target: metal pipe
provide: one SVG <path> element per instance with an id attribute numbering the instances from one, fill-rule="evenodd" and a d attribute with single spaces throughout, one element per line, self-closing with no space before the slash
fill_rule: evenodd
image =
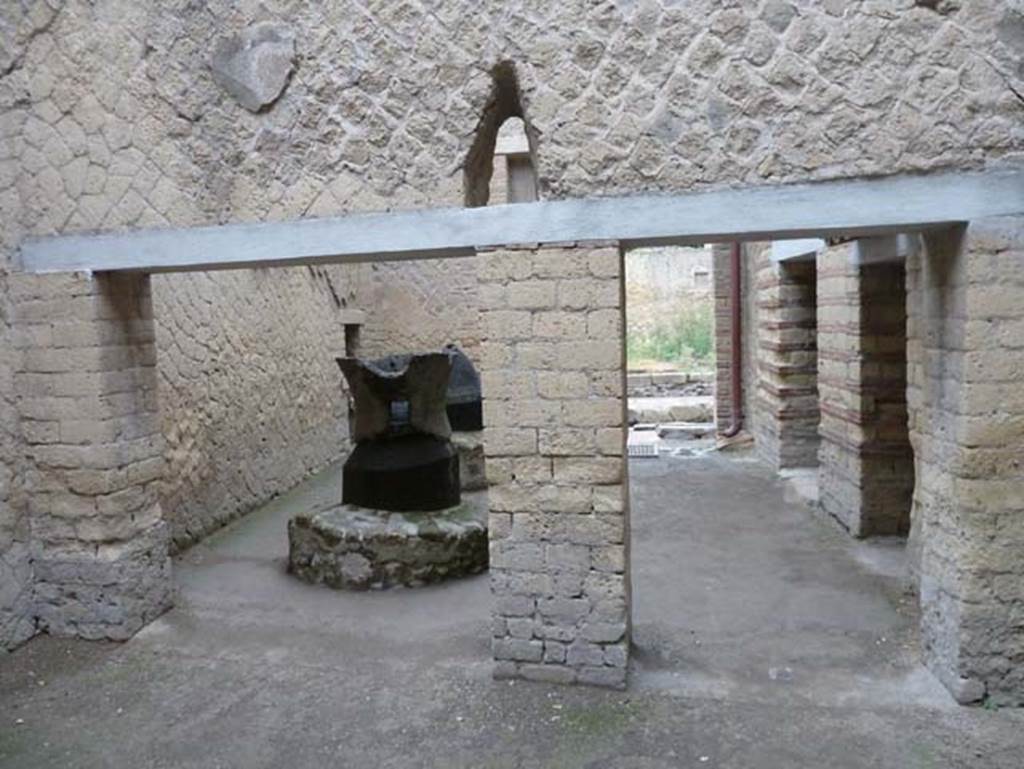
<path id="1" fill-rule="evenodd" d="M 741 279 L 741 244 L 735 241 L 731 246 L 730 258 L 731 268 L 730 328 L 731 334 L 731 414 L 732 424 L 722 435 L 725 439 L 734 437 L 743 429 L 742 398 L 742 349 L 741 345 L 742 333 L 742 321 L 741 304 L 742 300 Z"/>

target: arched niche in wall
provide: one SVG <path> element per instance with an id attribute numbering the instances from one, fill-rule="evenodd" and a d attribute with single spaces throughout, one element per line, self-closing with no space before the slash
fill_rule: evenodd
<path id="1" fill-rule="evenodd" d="M 492 69 L 493 84 L 492 91 L 477 128 L 475 138 L 464 165 L 465 206 L 470 207 L 486 206 L 490 203 L 528 202 L 538 199 L 538 190 L 532 131 L 524 115 L 516 72 L 511 62 L 501 62 Z"/>

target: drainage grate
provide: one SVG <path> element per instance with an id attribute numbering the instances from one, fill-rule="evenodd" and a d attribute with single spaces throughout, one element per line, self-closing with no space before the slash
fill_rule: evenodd
<path id="1" fill-rule="evenodd" d="M 650 457 L 657 458 L 658 454 L 657 447 L 652 444 L 627 444 L 627 453 L 629 457 Z"/>
<path id="2" fill-rule="evenodd" d="M 652 431 L 641 431 L 631 430 L 628 437 L 627 444 L 627 457 L 639 457 L 658 458 L 658 444 L 659 440 L 656 432 Z"/>

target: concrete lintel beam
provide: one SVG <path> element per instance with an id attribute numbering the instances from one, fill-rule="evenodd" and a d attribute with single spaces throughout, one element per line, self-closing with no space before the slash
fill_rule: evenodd
<path id="1" fill-rule="evenodd" d="M 813 261 L 826 246 L 825 240 L 817 238 L 772 241 L 770 257 L 773 262 L 794 261 Z"/>
<path id="2" fill-rule="evenodd" d="M 915 234 L 900 233 L 889 235 L 855 239 L 849 254 L 850 265 L 858 266 L 898 262 L 904 261 L 907 257 L 916 253 L 920 246 L 920 238 Z"/>
<path id="3" fill-rule="evenodd" d="M 512 243 L 614 240 L 626 247 L 703 244 L 719 241 L 789 239 L 813 237 L 877 235 L 945 227 L 974 218 L 1024 214 L 1024 168 L 981 173 L 953 173 L 731 189 L 667 196 L 644 196 L 553 201 L 464 209 L 433 209 L 304 220 L 53 237 L 26 241 L 21 248 L 21 267 L 27 272 L 98 271 L 177 272 L 257 267 L 463 257 Z"/>

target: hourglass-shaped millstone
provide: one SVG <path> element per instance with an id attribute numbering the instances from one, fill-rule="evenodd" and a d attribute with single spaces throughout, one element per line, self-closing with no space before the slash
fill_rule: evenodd
<path id="1" fill-rule="evenodd" d="M 354 399 L 355 416 L 352 436 L 357 445 L 345 464 L 343 474 L 343 502 L 373 509 L 401 512 L 438 510 L 460 504 L 459 456 L 450 441 L 451 429 L 446 412 L 446 394 L 452 363 L 447 353 L 428 353 L 416 355 L 399 355 L 372 361 L 349 358 L 337 359 Z"/>

